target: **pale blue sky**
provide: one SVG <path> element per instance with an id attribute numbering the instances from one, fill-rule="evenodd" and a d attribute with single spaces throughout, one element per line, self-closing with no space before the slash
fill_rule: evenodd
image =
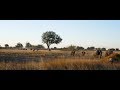
<path id="1" fill-rule="evenodd" d="M 120 48 L 120 40 L 119 42 L 120 36 L 120 20 L 0 20 L 0 45 L 3 46 L 7 43 L 8 44 L 11 46 L 17 45 L 15 44 L 19 42 L 21 42 L 24 46 L 26 42 L 29 42 L 34 45 L 41 44 L 42 44 L 42 42 L 41 37 L 43 32 L 49 31 L 53 31 L 60 35 L 63 39 L 63 40 L 60 44 L 56 45 L 51 45 L 51 47 L 57 46 L 55 47 L 65 47 L 71 45 L 76 45 L 86 47 L 84 48 L 91 46 L 99 47 L 112 48 Z M 46 47 L 46 46 L 44 43 L 43 45 Z"/>

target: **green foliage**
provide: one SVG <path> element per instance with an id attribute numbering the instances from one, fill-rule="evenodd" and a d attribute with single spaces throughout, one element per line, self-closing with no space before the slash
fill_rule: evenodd
<path id="1" fill-rule="evenodd" d="M 27 42 L 25 47 L 28 48 L 32 47 L 32 45 L 28 42 Z"/>
<path id="2" fill-rule="evenodd" d="M 20 42 L 16 44 L 18 45 L 14 46 L 17 48 L 23 48 L 23 46 Z"/>
<path id="3" fill-rule="evenodd" d="M 37 45 L 36 47 L 40 49 L 44 49 L 46 48 L 42 45 Z"/>
<path id="4" fill-rule="evenodd" d="M 101 48 L 102 51 L 106 51 L 106 48 Z"/>
<path id="5" fill-rule="evenodd" d="M 61 37 L 54 32 L 52 31 L 48 31 L 44 33 L 43 32 L 42 39 L 43 43 L 47 44 L 47 46 L 50 52 L 50 45 L 53 44 L 58 44 L 62 41 Z"/>
<path id="6" fill-rule="evenodd" d="M 116 48 L 116 51 L 119 51 L 119 48 Z"/>
<path id="7" fill-rule="evenodd" d="M 94 47 L 88 47 L 87 50 L 94 50 L 96 48 Z"/>
<path id="8" fill-rule="evenodd" d="M 67 47 L 69 49 L 67 50 L 72 50 L 76 49 L 76 46 L 72 45 L 71 45 Z"/>
<path id="9" fill-rule="evenodd" d="M 84 48 L 79 46 L 77 46 L 76 49 L 79 50 L 84 50 Z"/>
<path id="10" fill-rule="evenodd" d="M 7 44 L 5 44 L 5 48 L 8 48 L 10 46 Z"/>

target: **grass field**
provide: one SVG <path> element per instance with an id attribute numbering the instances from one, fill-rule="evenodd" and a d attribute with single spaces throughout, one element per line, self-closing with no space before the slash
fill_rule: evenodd
<path id="1" fill-rule="evenodd" d="M 77 52 L 75 56 L 71 56 L 70 53 L 72 52 L 68 51 L 53 50 L 49 52 L 50 51 L 44 50 L 34 51 L 34 52 L 31 50 L 7 50 L 1 49 L 0 52 L 0 70 L 120 70 L 120 62 L 112 64 L 108 62 L 106 62 L 103 60 L 107 58 L 104 57 L 104 53 L 102 59 L 97 58 L 93 56 L 94 52 L 95 51 L 85 51 L 87 52 L 85 56 L 81 56 L 81 51 L 77 51 Z M 114 52 L 116 53 L 120 53 L 120 52 Z"/>

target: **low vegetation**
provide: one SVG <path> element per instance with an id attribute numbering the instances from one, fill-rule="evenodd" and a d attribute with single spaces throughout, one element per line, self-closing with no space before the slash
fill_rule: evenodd
<path id="1" fill-rule="evenodd" d="M 77 51 L 77 52 L 74 57 L 70 55 L 70 51 L 67 51 L 53 50 L 50 52 L 47 50 L 31 51 L 33 50 L 0 50 L 0 70 L 120 70 L 120 64 L 119 62 L 111 64 L 108 60 L 110 58 L 115 58 L 119 60 L 120 60 L 120 54 L 118 54 L 118 52 L 111 55 L 107 57 L 102 57 L 101 59 L 94 57 L 93 56 L 94 51 L 87 51 L 86 55 L 85 56 L 81 56 L 81 52 L 83 51 Z"/>

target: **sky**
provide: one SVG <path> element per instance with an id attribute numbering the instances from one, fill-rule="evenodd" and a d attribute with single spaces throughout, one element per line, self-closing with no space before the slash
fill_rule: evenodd
<path id="1" fill-rule="evenodd" d="M 45 46 L 47 45 L 42 43 L 42 39 L 41 37 L 44 32 L 49 31 L 53 31 L 57 34 L 63 39 L 61 43 L 57 45 L 55 44 L 51 45 L 51 47 L 66 47 L 70 45 L 74 45 L 81 46 L 85 48 L 92 46 L 102 48 L 102 47 L 109 48 L 120 48 L 120 40 L 119 42 L 120 36 L 120 20 L 0 20 L 0 45 L 3 46 L 5 45 L 3 44 L 9 44 L 9 46 L 14 46 L 19 42 L 23 44 L 25 47 L 25 43 L 29 41 L 32 45 L 36 45 L 41 44 Z"/>

